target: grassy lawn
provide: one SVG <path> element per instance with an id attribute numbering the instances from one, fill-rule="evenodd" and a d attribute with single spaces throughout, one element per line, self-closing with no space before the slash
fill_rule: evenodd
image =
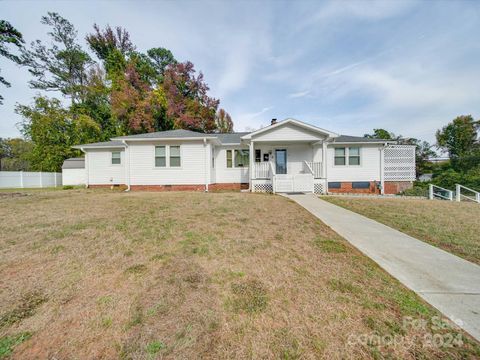
<path id="1" fill-rule="evenodd" d="M 480 265 L 480 206 L 476 203 L 440 201 L 434 201 L 421 199 L 377 198 L 361 198 L 326 196 L 322 199 L 356 212 L 399 230 L 403 232 Z"/>
<path id="2" fill-rule="evenodd" d="M 288 199 L 278 196 L 236 193 L 126 193 L 83 190 L 74 190 L 0 194 L 0 353 L 0 357 L 27 358 L 108 358 L 139 359 L 162 358 L 412 358 L 474 358 L 480 356 L 480 345 L 463 334 L 463 345 L 446 341 L 446 346 L 432 346 L 431 334 L 462 336 L 457 330 L 434 330 L 430 321 L 438 313 L 402 286 L 317 219 Z M 368 342 L 359 335 L 403 336 L 406 342 L 398 344 Z M 427 326 L 404 326 L 404 316 L 427 320 Z"/>

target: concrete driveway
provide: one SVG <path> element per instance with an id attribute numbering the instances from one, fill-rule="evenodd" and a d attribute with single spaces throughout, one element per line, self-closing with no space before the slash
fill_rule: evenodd
<path id="1" fill-rule="evenodd" d="M 480 342 L 480 266 L 474 264 L 442 250 L 368 218 L 325 201 L 312 194 L 292 194 L 286 196 L 299 204 L 325 223 L 405 285 L 460 326 Z"/>

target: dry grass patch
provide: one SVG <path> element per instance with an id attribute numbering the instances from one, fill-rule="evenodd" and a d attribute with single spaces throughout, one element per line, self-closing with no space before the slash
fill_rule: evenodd
<path id="1" fill-rule="evenodd" d="M 450 252 L 467 260 L 480 264 L 480 217 L 480 206 L 474 203 L 425 200 L 421 199 L 377 198 L 362 198 L 327 196 L 321 198 L 378 221 L 419 239 Z"/>
<path id="2" fill-rule="evenodd" d="M 373 344 L 349 344 L 349 337 L 365 334 L 429 335 L 430 329 L 404 329 L 401 322 L 404 316 L 430 320 L 437 313 L 353 248 L 329 228 L 291 201 L 279 196 L 233 193 L 123 193 L 106 191 L 70 190 L 46 192 L 32 192 L 29 196 L 0 198 L 0 276 L 2 288 L 0 295 L 0 348 L 14 358 L 96 358 L 119 359 L 176 358 L 372 358 L 380 357 L 413 358 L 431 357 L 462 358 L 480 356 L 479 345 L 466 336 L 463 346 L 433 348 L 423 347 L 422 341 L 396 346 L 380 346 Z M 448 330 L 431 331 L 442 334 Z"/>

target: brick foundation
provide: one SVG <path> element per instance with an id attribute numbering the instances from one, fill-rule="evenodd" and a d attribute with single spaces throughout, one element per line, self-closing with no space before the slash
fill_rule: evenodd
<path id="1" fill-rule="evenodd" d="M 328 188 L 328 192 L 331 193 L 355 193 L 376 194 L 380 194 L 380 190 L 377 187 L 375 182 L 370 182 L 369 184 L 369 188 L 359 189 L 355 188 L 352 188 L 352 182 L 341 182 L 341 187 L 339 188 Z"/>
<path id="2" fill-rule="evenodd" d="M 407 189 L 409 189 L 413 187 L 413 182 L 407 181 L 387 181 L 384 183 L 385 189 L 385 194 L 397 194 Z"/>
<path id="3" fill-rule="evenodd" d="M 199 184 L 195 184 L 191 185 L 131 185 L 131 191 L 205 191 L 205 185 Z M 208 184 L 209 191 L 239 191 L 242 189 L 248 189 L 248 183 L 218 183 L 216 184 Z M 101 185 L 89 185 L 89 188 L 109 188 L 112 186 L 107 184 Z M 126 187 L 126 185 L 114 185 L 117 187 Z"/>
<path id="4" fill-rule="evenodd" d="M 214 184 L 210 184 L 208 188 L 209 188 L 209 191 L 235 190 L 240 191 L 238 190 L 243 190 L 248 189 L 249 185 L 248 183 L 218 183 Z"/>
<path id="5" fill-rule="evenodd" d="M 369 183 L 369 188 L 362 189 L 352 188 L 352 182 L 341 182 L 341 187 L 336 189 L 334 188 L 329 188 L 328 191 L 330 193 L 343 193 L 376 194 L 380 194 L 380 190 L 376 187 L 376 182 L 373 181 Z M 387 181 L 383 183 L 385 187 L 384 192 L 386 194 L 397 194 L 405 190 L 413 187 L 413 182 L 407 181 Z"/>
<path id="6" fill-rule="evenodd" d="M 100 188 L 106 189 L 110 189 L 112 186 L 117 189 L 120 188 L 127 188 L 127 185 L 123 184 L 96 184 L 94 185 L 88 185 L 88 188 L 94 189 L 97 188 L 102 189 Z"/>

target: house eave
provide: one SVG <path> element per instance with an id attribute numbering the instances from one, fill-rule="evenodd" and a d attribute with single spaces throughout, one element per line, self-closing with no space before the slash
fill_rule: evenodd
<path id="1" fill-rule="evenodd" d="M 326 135 L 328 137 L 338 137 L 339 134 L 317 127 L 292 118 L 288 118 L 274 124 L 255 131 L 240 138 L 243 140 L 250 140 L 254 137 L 264 132 L 269 131 L 286 124 L 291 123 L 308 130 Z"/>

